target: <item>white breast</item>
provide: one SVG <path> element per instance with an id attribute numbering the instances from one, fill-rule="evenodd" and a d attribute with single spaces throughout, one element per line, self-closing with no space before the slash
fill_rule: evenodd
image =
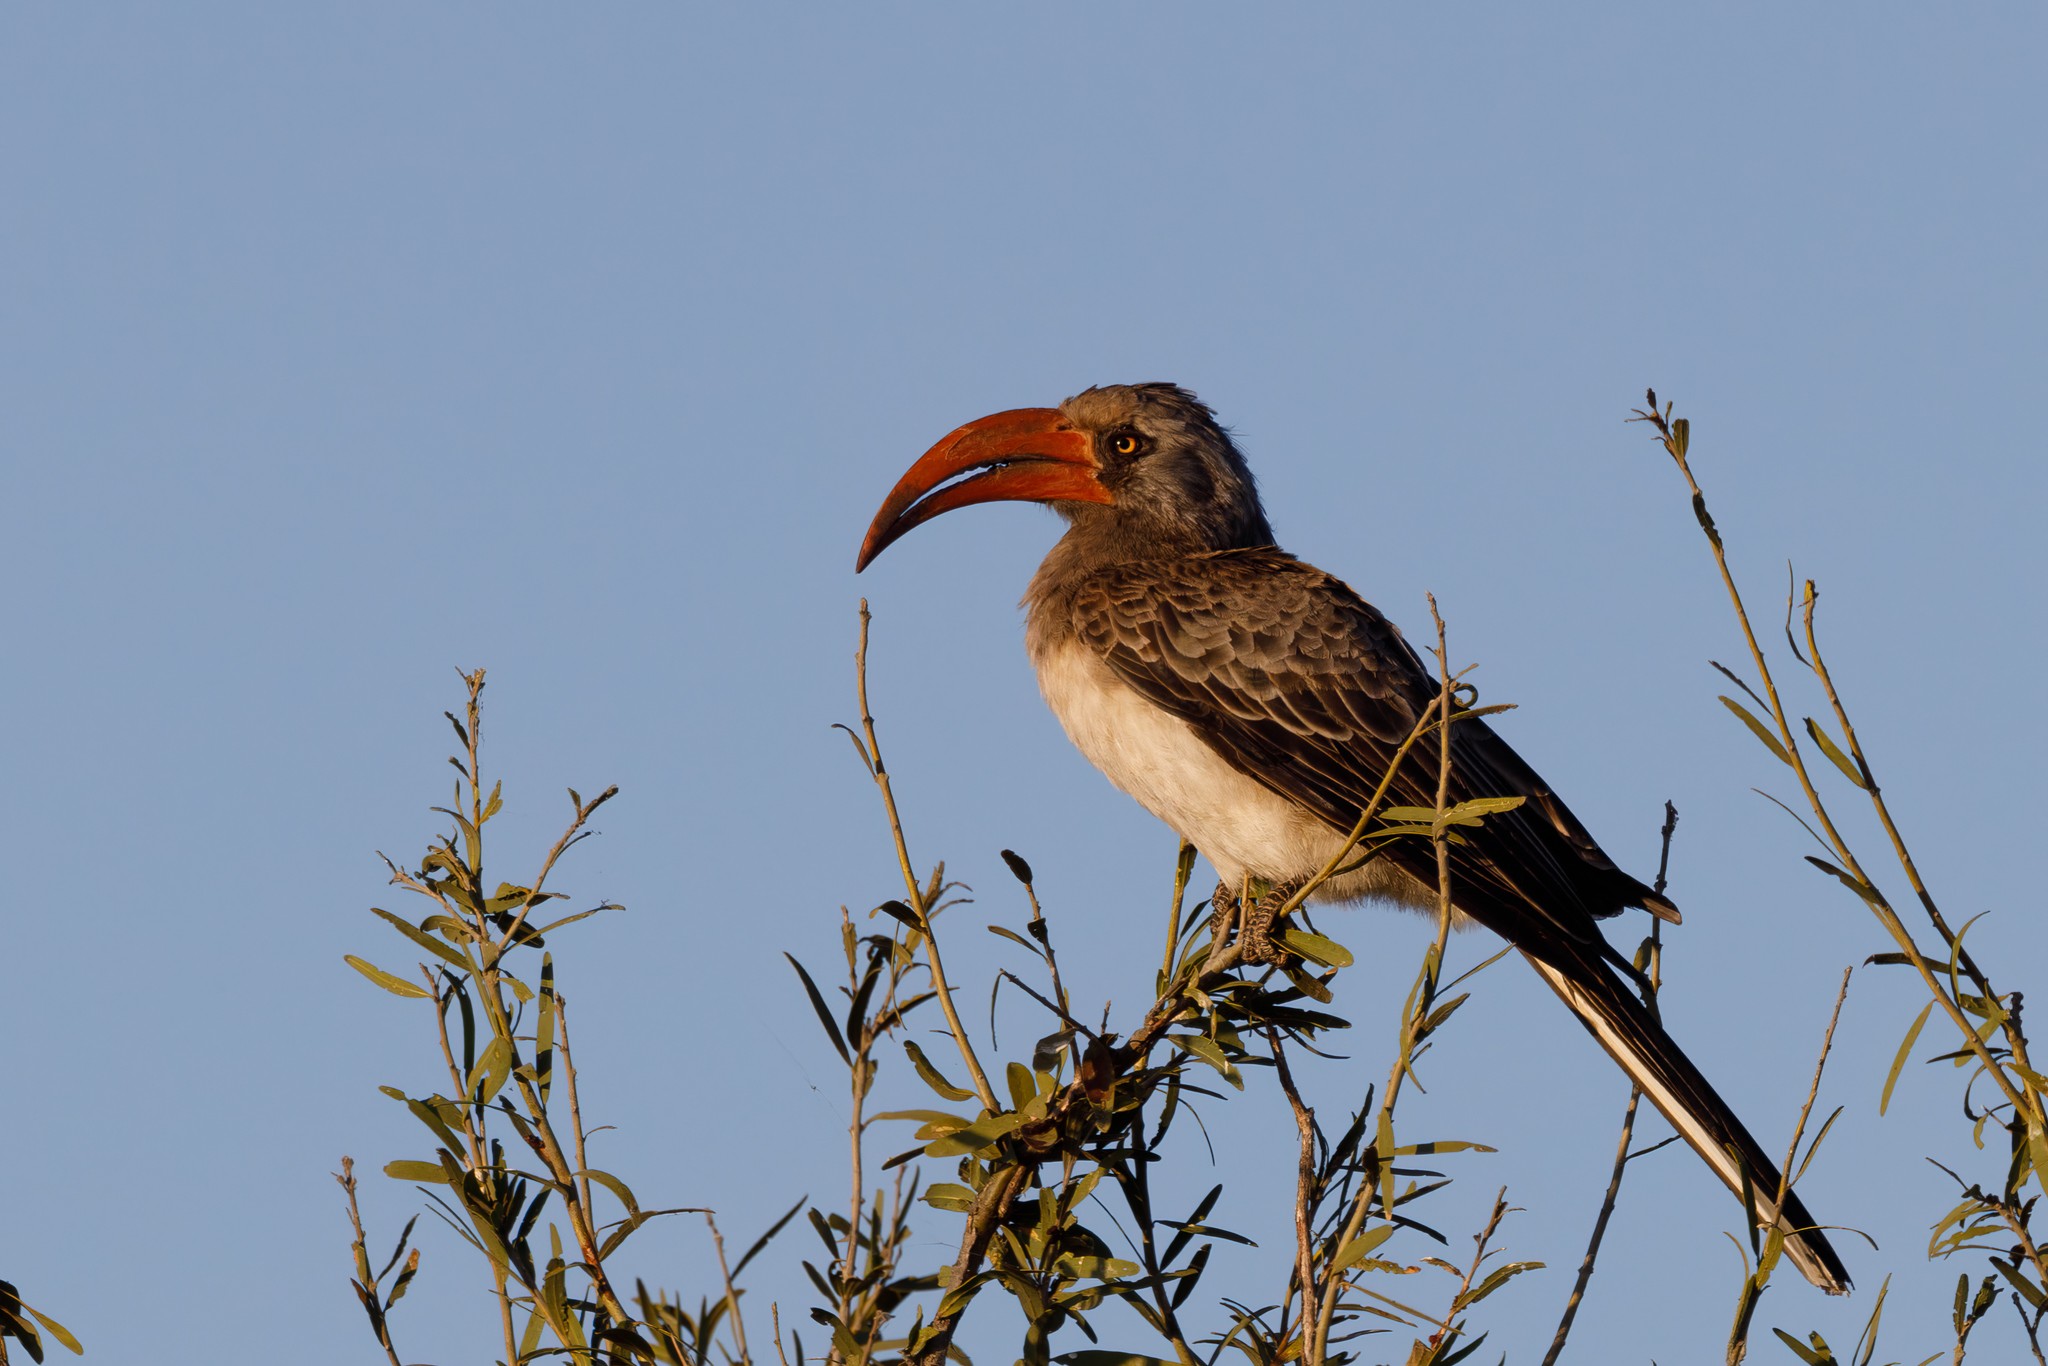
<path id="1" fill-rule="evenodd" d="M 1042 694 L 1075 746 L 1120 788 L 1198 848 L 1232 885 L 1248 875 L 1276 882 L 1319 870 L 1340 847 L 1344 838 L 1313 815 L 1238 772 L 1203 741 L 1193 728 L 1150 703 L 1124 684 L 1086 645 L 1070 638 L 1041 651 L 1035 659 Z M 1332 883 L 1318 899 L 1349 900 L 1364 896 L 1389 897 L 1419 907 L 1433 907 L 1434 896 L 1381 860 Z"/>

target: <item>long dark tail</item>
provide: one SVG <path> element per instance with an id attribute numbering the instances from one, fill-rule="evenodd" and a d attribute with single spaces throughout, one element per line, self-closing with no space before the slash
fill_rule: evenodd
<path id="1" fill-rule="evenodd" d="M 1550 947 L 1564 963 L 1548 962 L 1524 950 L 1524 955 L 1609 1054 L 1705 1162 L 1740 1197 L 1746 1169 L 1760 1228 L 1775 1225 L 1785 1232 L 1785 1250 L 1796 1267 L 1814 1285 L 1831 1294 L 1843 1294 L 1852 1286 L 1845 1266 L 1795 1193 L 1787 1192 L 1782 1210 L 1776 1202 L 1781 1177 L 1776 1165 L 1684 1053 L 1612 969 L 1599 959 L 1597 946 L 1557 943 Z"/>

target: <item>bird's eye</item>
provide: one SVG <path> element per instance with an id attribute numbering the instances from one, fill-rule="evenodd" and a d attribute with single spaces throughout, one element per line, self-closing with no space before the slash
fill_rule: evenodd
<path id="1" fill-rule="evenodd" d="M 1141 448 L 1141 438 L 1130 432 L 1117 433 L 1111 440 L 1111 447 L 1115 453 L 1128 456 L 1137 454 Z"/>

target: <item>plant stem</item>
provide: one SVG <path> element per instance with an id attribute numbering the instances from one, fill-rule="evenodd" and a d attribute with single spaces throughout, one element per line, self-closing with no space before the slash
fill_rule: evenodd
<path id="1" fill-rule="evenodd" d="M 987 1111 L 993 1115 L 1002 1109 L 986 1076 L 971 1041 L 957 1013 L 936 939 L 932 915 L 914 871 L 891 782 L 881 753 L 869 701 L 867 674 L 867 652 L 871 616 L 866 599 L 862 599 L 859 611 L 860 628 L 856 659 L 857 696 L 871 774 L 884 801 L 901 873 L 924 940 L 927 962 L 950 1030 L 979 1097 Z"/>

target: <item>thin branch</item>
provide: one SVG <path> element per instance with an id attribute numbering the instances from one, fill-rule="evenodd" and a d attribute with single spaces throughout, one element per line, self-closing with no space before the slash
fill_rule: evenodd
<path id="1" fill-rule="evenodd" d="M 1443 1320 L 1431 1320 L 1438 1324 L 1438 1329 L 1427 1342 L 1425 1360 L 1432 1360 L 1436 1351 L 1444 1345 L 1447 1337 L 1462 1333 L 1462 1329 L 1455 1325 L 1459 1305 L 1469 1291 L 1473 1280 L 1487 1255 L 1487 1246 L 1507 1211 L 1505 1200 L 1506 1187 L 1501 1187 L 1490 1215 L 1482 1230 L 1475 1237 L 1475 1253 L 1471 1264 L 1463 1273 L 1458 1289 L 1452 1300 L 1452 1309 Z"/>
<path id="2" fill-rule="evenodd" d="M 1571 1291 L 1542 1366 L 1554 1366 L 1559 1360 L 1589 1283 L 1610 1220 L 1618 1201 L 1618 1196 L 1627 1165 L 1635 1154 L 1631 1153 L 1634 1123 L 1642 1095 L 1641 1087 L 1632 1085 L 1622 1120 L 1616 1153 L 1608 1184 Z M 1643 992 L 1645 1006 L 1655 1015 L 1657 991 L 1661 983 L 1661 921 L 1652 917 L 1650 937 L 1643 944 L 1649 954 Z M 1652 890 L 1660 896 L 1666 891 L 1670 853 L 1678 818 L 1675 805 L 1667 800 L 1661 833 L 1660 861 Z"/>
<path id="3" fill-rule="evenodd" d="M 1269 1025 L 1264 1029 L 1282 1089 L 1292 1110 L 1299 1138 L 1297 1179 L 1294 1206 L 1297 1249 L 1296 1268 L 1302 1308 L 1301 1331 L 1305 1340 L 1312 1338 L 1316 1311 L 1320 1304 L 1315 1275 L 1312 1224 L 1314 1197 L 1317 1181 L 1315 1113 L 1304 1102 L 1294 1081 L 1278 1031 Z M 1308 1366 L 1322 1366 L 1322 1356 L 1312 1351 L 1308 1357 Z"/>
<path id="4" fill-rule="evenodd" d="M 369 1311 L 374 1330 L 391 1366 L 403 1366 L 390 1337 L 387 1320 L 381 1306 L 377 1304 L 380 1277 L 373 1276 L 369 1267 L 365 1236 L 358 1209 L 356 1180 L 351 1157 L 345 1156 L 341 1159 L 342 1171 L 334 1176 L 345 1192 L 347 1213 L 353 1232 L 352 1248 L 358 1274 L 358 1285 L 365 1308 Z M 0 1344 L 0 1351 L 4 1351 L 4 1344 Z"/>
<path id="5" fill-rule="evenodd" d="M 742 1366 L 751 1362 L 738 1296 L 728 1265 L 724 1243 L 713 1213 L 707 1209 L 702 1212 L 712 1237 L 724 1287 L 727 1309 Z"/>
<path id="6" fill-rule="evenodd" d="M 957 1013 L 938 947 L 932 915 L 914 870 L 888 771 L 882 756 L 869 701 L 867 677 L 867 652 L 871 616 L 866 599 L 862 599 L 859 611 L 860 630 L 856 656 L 857 697 L 871 771 L 885 807 L 910 904 L 917 917 L 938 998 L 958 1050 L 969 1072 L 978 1096 L 989 1113 L 999 1113 L 1002 1108 L 986 1076 L 973 1045 Z"/>

